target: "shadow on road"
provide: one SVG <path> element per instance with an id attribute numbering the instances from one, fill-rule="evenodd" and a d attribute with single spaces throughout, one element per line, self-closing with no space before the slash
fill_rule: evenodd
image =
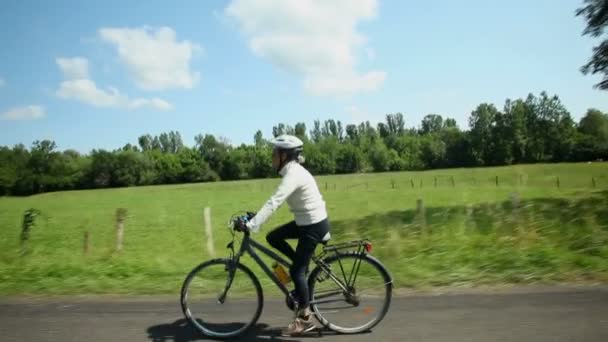
<path id="1" fill-rule="evenodd" d="M 156 325 L 147 329 L 148 337 L 152 342 L 180 342 L 203 341 L 225 341 L 225 340 L 208 337 L 200 333 L 194 328 L 184 319 L 180 319 L 172 323 Z M 250 331 L 236 339 L 228 339 L 228 341 L 274 341 L 278 342 L 285 341 L 296 342 L 300 339 L 315 339 L 324 336 L 338 335 L 334 332 L 323 328 L 321 335 L 316 331 L 304 334 L 305 335 L 294 337 L 281 337 L 281 328 L 274 328 L 270 327 L 266 324 L 256 324 Z M 367 334 L 371 331 L 366 331 L 360 334 Z"/>
<path id="2" fill-rule="evenodd" d="M 153 342 L 181 342 L 222 340 L 208 337 L 195 330 L 185 319 L 181 319 L 169 324 L 163 324 L 152 326 L 147 329 L 148 338 Z M 236 339 L 228 339 L 231 341 L 299 341 L 292 338 L 286 339 L 280 336 L 281 328 L 272 328 L 265 324 L 258 324 L 250 330 L 250 331 Z"/>

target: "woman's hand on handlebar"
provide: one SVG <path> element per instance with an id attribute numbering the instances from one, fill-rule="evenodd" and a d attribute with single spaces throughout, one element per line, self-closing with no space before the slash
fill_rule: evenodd
<path id="1" fill-rule="evenodd" d="M 248 210 L 247 215 L 246 215 L 238 217 L 234 220 L 234 229 L 238 231 L 244 232 L 248 232 L 250 230 L 247 226 L 247 222 L 252 219 L 255 215 L 255 213 L 253 212 L 249 212 Z"/>
<path id="2" fill-rule="evenodd" d="M 238 231 L 245 232 L 249 231 L 248 230 L 244 217 L 237 217 L 239 218 L 235 219 L 234 225 L 234 229 Z"/>

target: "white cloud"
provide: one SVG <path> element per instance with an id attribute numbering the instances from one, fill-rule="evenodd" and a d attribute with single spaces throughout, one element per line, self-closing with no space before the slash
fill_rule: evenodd
<path id="1" fill-rule="evenodd" d="M 65 78 L 70 79 L 89 79 L 88 70 L 88 60 L 84 58 L 80 57 L 75 57 L 73 58 L 57 58 L 56 61 L 60 68 L 64 74 Z"/>
<path id="2" fill-rule="evenodd" d="M 94 81 L 88 78 L 88 60 L 80 56 L 75 58 L 58 58 L 56 61 L 59 67 L 62 71 L 66 80 L 61 83 L 56 93 L 60 97 L 67 99 L 72 99 L 98 107 L 107 107 L 131 109 L 137 109 L 146 107 L 159 110 L 168 110 L 172 109 L 171 104 L 159 98 L 147 99 L 139 98 L 131 99 L 126 95 L 120 93 L 116 88 L 110 87 L 106 90 L 98 88 Z"/>
<path id="3" fill-rule="evenodd" d="M 6 83 L 4 79 L 0 78 L 0 87 L 3 87 Z"/>
<path id="4" fill-rule="evenodd" d="M 20 120 L 34 120 L 43 118 L 46 114 L 45 110 L 42 106 L 34 105 L 28 105 L 30 106 L 16 107 L 12 108 L 6 111 L 0 115 L 0 120 L 9 120 L 13 121 Z"/>
<path id="5" fill-rule="evenodd" d="M 357 52 L 366 45 L 366 39 L 355 29 L 359 21 L 375 18 L 377 10 L 377 0 L 331 0 L 233 0 L 225 10 L 226 14 L 236 20 L 249 40 L 249 46 L 256 55 L 267 59 L 282 69 L 300 74 L 304 77 L 304 88 L 310 93 L 316 95 L 330 95 L 337 96 L 372 91 L 379 88 L 386 78 L 386 71 L 370 71 L 361 73 L 356 70 Z"/>
<path id="6" fill-rule="evenodd" d="M 155 30 L 148 27 L 140 28 L 103 28 L 99 30 L 99 35 L 103 40 L 116 46 L 120 60 L 129 68 L 136 83 L 140 87 L 147 90 L 160 90 L 172 88 L 192 88 L 199 82 L 200 73 L 190 70 L 190 63 L 194 54 L 201 50 L 200 46 L 187 40 L 177 41 L 175 31 L 168 27 L 162 27 Z"/>

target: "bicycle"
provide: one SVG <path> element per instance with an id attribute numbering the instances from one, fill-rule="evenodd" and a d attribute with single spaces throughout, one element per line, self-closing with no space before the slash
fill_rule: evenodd
<path id="1" fill-rule="evenodd" d="M 290 310 L 294 311 L 297 305 L 294 291 L 290 291 L 287 287 L 255 251 L 258 250 L 282 266 L 289 268 L 290 262 L 253 239 L 248 231 L 241 231 L 238 227 L 237 221 L 245 217 L 251 218 L 253 214 L 248 212 L 246 216 L 232 216 L 228 224 L 233 239 L 226 246 L 230 251 L 230 256 L 226 258 L 211 259 L 198 265 L 187 275 L 182 286 L 180 299 L 182 311 L 189 322 L 199 331 L 205 335 L 216 338 L 232 338 L 244 333 L 256 324 L 262 312 L 264 300 L 261 284 L 255 274 L 239 260 L 245 253 L 249 254 L 285 296 L 285 303 Z M 388 312 L 392 295 L 393 281 L 391 275 L 382 263 L 371 255 L 372 245 L 369 240 L 357 240 L 338 244 L 330 244 L 326 241 L 321 241 L 322 251 L 313 256 L 312 261 L 317 266 L 307 275 L 310 294 L 310 307 L 317 321 L 323 326 L 338 333 L 351 334 L 367 331 L 379 324 Z M 235 251 L 236 232 L 243 233 L 240 249 Z M 202 295 L 201 312 L 194 312 L 199 303 L 193 296 Z M 375 300 L 379 302 L 381 308 L 376 309 L 370 305 Z M 350 274 L 347 274 L 346 261 L 351 261 Z M 350 312 L 354 312 L 354 318 L 342 319 Z M 223 309 L 230 304 L 237 304 L 235 309 Z M 223 318 L 228 318 L 228 322 L 218 322 Z M 200 289 L 195 287 L 202 278 Z M 252 310 L 246 309 L 247 305 L 253 305 Z M 371 287 L 373 281 L 378 282 L 375 286 Z M 345 303 L 340 306 L 334 303 Z"/>

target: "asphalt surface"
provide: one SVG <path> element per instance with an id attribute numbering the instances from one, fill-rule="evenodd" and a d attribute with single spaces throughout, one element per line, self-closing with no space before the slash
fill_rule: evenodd
<path id="1" fill-rule="evenodd" d="M 373 331 L 357 335 L 337 335 L 327 331 L 321 336 L 310 334 L 305 337 L 285 338 L 280 336 L 280 329 L 287 323 L 291 315 L 280 300 L 267 300 L 260 320 L 254 331 L 238 340 L 247 341 L 427 341 L 440 342 L 481 341 L 531 341 L 540 342 L 585 341 L 608 342 L 608 288 L 590 288 L 553 291 L 520 291 L 512 293 L 487 293 L 395 296 L 387 317 Z M 178 299 L 156 298 L 65 298 L 0 298 L 0 341 L 49 341 L 56 342 L 79 341 L 173 341 L 180 342 L 209 340 L 192 329 L 184 320 L 179 307 Z"/>

